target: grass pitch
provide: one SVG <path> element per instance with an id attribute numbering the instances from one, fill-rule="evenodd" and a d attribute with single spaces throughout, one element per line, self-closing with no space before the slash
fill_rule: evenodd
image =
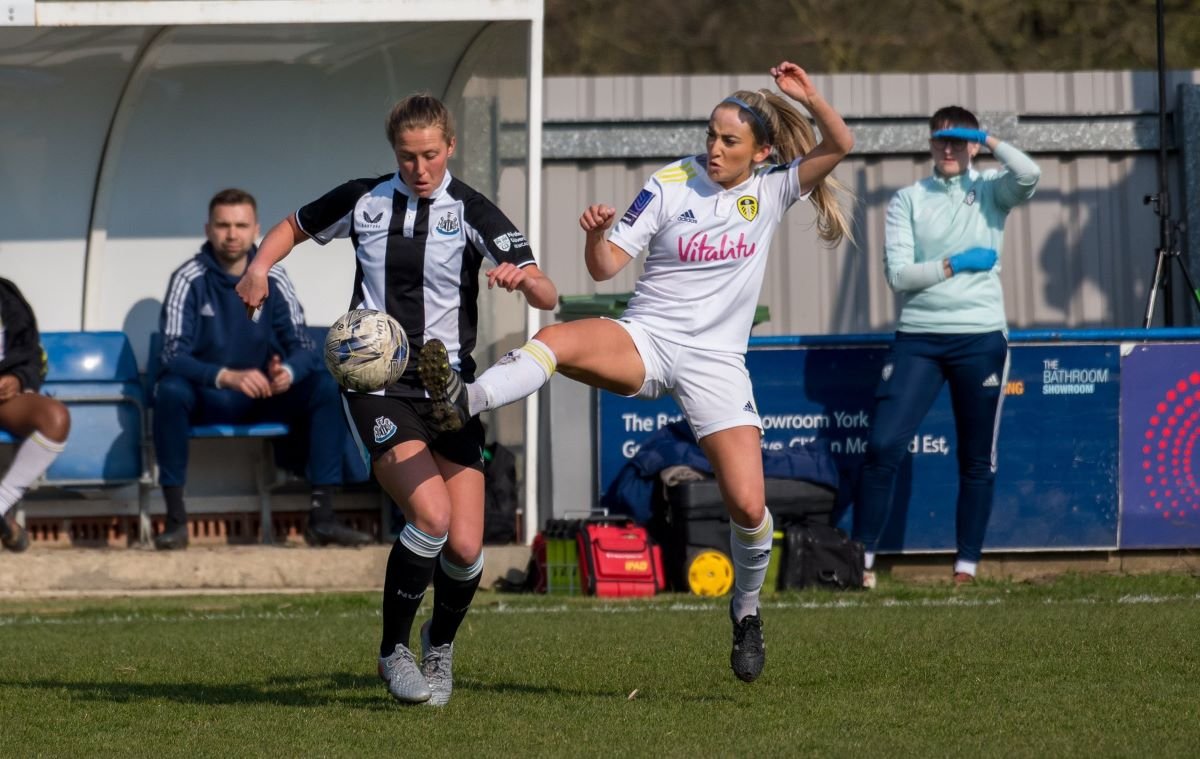
<path id="1" fill-rule="evenodd" d="M 763 611 L 768 659 L 763 678 L 749 686 L 736 681 L 728 667 L 730 632 L 725 601 L 673 596 L 633 602 L 481 594 L 456 644 L 454 698 L 446 708 L 401 706 L 391 701 L 374 671 L 380 621 L 376 594 L 5 602 L 0 611 L 0 756 L 622 756 L 1195 756 L 1200 738 L 1200 582 L 1190 576 L 1065 578 L 1051 584 L 984 583 L 965 591 L 884 583 L 872 594 L 789 593 L 766 597 Z"/>

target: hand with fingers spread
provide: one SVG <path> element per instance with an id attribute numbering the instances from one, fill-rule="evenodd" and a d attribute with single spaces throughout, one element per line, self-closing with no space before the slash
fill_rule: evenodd
<path id="1" fill-rule="evenodd" d="M 524 269 L 508 262 L 503 262 L 486 273 L 489 289 L 499 286 L 510 292 L 518 289 L 526 277 Z"/>

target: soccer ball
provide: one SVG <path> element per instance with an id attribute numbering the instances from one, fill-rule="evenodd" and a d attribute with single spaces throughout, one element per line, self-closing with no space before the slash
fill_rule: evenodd
<path id="1" fill-rule="evenodd" d="M 409 344 L 404 330 L 394 318 L 383 312 L 366 309 L 355 309 L 340 317 L 329 330 L 326 338 L 324 356 L 326 365 L 338 384 L 347 389 L 359 392 L 374 392 L 395 383 L 403 373 L 409 359 Z"/>

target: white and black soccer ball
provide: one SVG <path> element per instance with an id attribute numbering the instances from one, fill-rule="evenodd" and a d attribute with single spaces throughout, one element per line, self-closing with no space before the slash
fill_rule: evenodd
<path id="1" fill-rule="evenodd" d="M 344 388 L 360 392 L 374 392 L 395 383 L 402 375 L 409 359 L 409 342 L 401 325 L 391 316 L 383 312 L 367 309 L 356 309 L 345 314 L 334 323 L 327 334 L 324 353 L 325 363 L 335 380 Z"/>

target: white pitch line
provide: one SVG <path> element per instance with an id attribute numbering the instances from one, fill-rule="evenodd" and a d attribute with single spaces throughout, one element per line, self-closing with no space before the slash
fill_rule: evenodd
<path id="1" fill-rule="evenodd" d="M 0 627 L 98 625 L 141 623 L 165 623 L 243 621 L 285 621 L 315 619 L 323 616 L 339 619 L 379 618 L 380 610 L 363 610 L 329 613 L 318 610 L 293 612 L 284 611 L 185 613 L 178 614 L 144 613 L 114 614 L 100 617 L 21 615 L 0 616 Z M 720 610 L 720 604 L 689 601 L 678 601 L 666 603 L 611 603 L 589 606 L 574 606 L 563 604 L 548 606 L 501 601 L 494 605 L 485 605 L 472 609 L 472 615 L 564 614 L 574 612 L 597 614 L 619 614 L 648 612 L 709 613 Z M 973 608 L 1005 605 L 1012 602 L 1001 598 L 968 598 L 958 597 L 905 600 L 893 598 L 875 597 L 870 600 L 838 599 L 827 601 L 772 601 L 761 604 L 763 609 L 839 610 L 917 608 Z M 1200 593 L 1189 595 L 1162 595 L 1148 594 L 1126 595 L 1111 599 L 1088 597 L 1062 599 L 1046 598 L 1040 602 L 1045 605 L 1062 605 L 1111 603 L 1118 605 L 1200 602 Z"/>

